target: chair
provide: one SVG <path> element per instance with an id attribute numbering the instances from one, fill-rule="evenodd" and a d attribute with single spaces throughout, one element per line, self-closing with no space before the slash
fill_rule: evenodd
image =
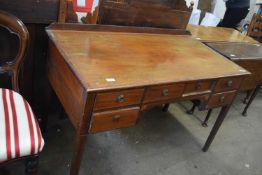
<path id="1" fill-rule="evenodd" d="M 28 103 L 19 93 L 19 87 L 18 83 L 19 71 L 22 63 L 24 59 L 28 44 L 29 38 L 29 34 L 24 24 L 19 19 L 12 15 L 0 10 L 0 26 L 5 28 L 12 33 L 17 35 L 19 39 L 19 47 L 18 52 L 15 58 L 11 60 L 5 61 L 0 61 L 0 73 L 9 73 L 11 77 L 12 86 L 13 90 L 5 89 L 0 88 L 0 167 L 4 166 L 15 161 L 21 160 L 25 160 L 26 168 L 26 175 L 37 175 L 37 169 L 39 153 L 43 150 L 44 143 L 39 126 L 31 108 Z"/>
<path id="2" fill-rule="evenodd" d="M 250 24 L 249 27 L 247 34 L 248 36 L 252 37 L 260 42 L 262 42 L 262 14 L 254 14 L 253 16 Z"/>

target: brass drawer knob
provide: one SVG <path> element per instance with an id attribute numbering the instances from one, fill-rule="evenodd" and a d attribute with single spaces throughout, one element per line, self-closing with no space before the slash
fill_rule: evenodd
<path id="1" fill-rule="evenodd" d="M 114 117 L 113 115 L 112 121 L 115 122 L 119 122 L 119 121 L 121 117 L 120 115 L 115 115 Z"/>
<path id="2" fill-rule="evenodd" d="M 168 89 L 164 89 L 162 92 L 163 97 L 164 96 L 168 96 L 169 94 L 169 90 Z"/>
<path id="3" fill-rule="evenodd" d="M 220 98 L 220 102 L 223 103 L 225 102 L 225 96 L 221 96 Z"/>
<path id="4" fill-rule="evenodd" d="M 196 90 L 200 90 L 201 88 L 201 84 L 199 83 L 197 83 L 196 88 Z"/>
<path id="5" fill-rule="evenodd" d="M 123 102 L 124 102 L 125 98 L 124 99 L 124 95 L 119 95 L 116 100 L 116 101 L 120 103 Z"/>
<path id="6" fill-rule="evenodd" d="M 227 82 L 227 87 L 230 87 L 228 88 L 232 87 L 233 83 L 233 82 L 234 81 L 230 80 L 228 81 Z"/>

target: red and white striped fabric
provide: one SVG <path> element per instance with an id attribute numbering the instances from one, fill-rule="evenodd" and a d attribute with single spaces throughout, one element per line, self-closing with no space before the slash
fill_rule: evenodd
<path id="1" fill-rule="evenodd" d="M 2 162 L 21 157 L 26 156 L 38 154 L 42 151 L 44 145 L 44 141 L 37 121 L 35 117 L 31 108 L 26 100 L 19 94 L 11 90 L 5 89 L 0 89 L 0 162 Z"/>

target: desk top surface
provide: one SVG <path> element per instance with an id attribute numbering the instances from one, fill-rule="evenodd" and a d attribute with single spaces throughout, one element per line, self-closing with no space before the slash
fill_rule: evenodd
<path id="1" fill-rule="evenodd" d="M 208 46 L 225 56 L 231 59 L 231 60 L 248 59 L 254 59 L 261 60 L 262 62 L 262 46 L 261 44 L 245 43 L 207 43 Z"/>
<path id="2" fill-rule="evenodd" d="M 160 84 L 188 81 L 243 75 L 248 73 L 246 70 L 233 63 L 200 42 L 191 38 L 190 36 L 180 35 L 154 34 L 137 33 L 84 31 L 53 29 L 47 29 L 47 33 L 58 49 L 68 64 L 88 91 L 107 90 L 111 89 L 135 87 Z"/>
<path id="3" fill-rule="evenodd" d="M 209 27 L 194 25 L 188 25 L 187 28 L 191 33 L 193 38 L 203 41 L 208 42 L 241 42 L 258 43 L 257 41 L 250 37 L 243 34 L 236 30 L 231 28 L 215 27 Z"/>

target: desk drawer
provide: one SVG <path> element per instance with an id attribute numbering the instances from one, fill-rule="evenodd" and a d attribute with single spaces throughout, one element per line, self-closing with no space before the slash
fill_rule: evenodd
<path id="1" fill-rule="evenodd" d="M 212 84 L 214 82 L 210 81 L 201 81 L 197 82 L 187 83 L 185 89 L 184 94 L 198 92 L 208 91 L 210 90 L 211 92 Z"/>
<path id="2" fill-rule="evenodd" d="M 93 118 L 91 129 L 91 133 L 95 133 L 100 132 L 113 130 L 114 129 L 127 127 L 131 126 L 135 124 L 138 118 L 139 109 L 141 108 L 137 107 L 134 107 L 132 108 L 124 109 L 109 111 L 97 113 L 94 113 Z"/>
<path id="3" fill-rule="evenodd" d="M 115 92 L 101 93 L 97 94 L 95 105 L 95 110 L 109 109 L 110 108 L 127 106 L 132 105 L 136 105 L 141 103 L 142 98 L 144 90 L 145 89 L 136 89 L 132 90 L 124 90 Z"/>
<path id="4" fill-rule="evenodd" d="M 164 100 L 173 99 L 181 97 L 184 89 L 184 84 L 175 84 L 171 85 L 165 85 L 161 86 L 149 87 L 146 92 L 144 100 L 144 103 L 151 102 L 159 101 Z"/>
<path id="5" fill-rule="evenodd" d="M 217 84 L 215 88 L 215 92 L 219 92 L 231 90 L 235 90 L 238 89 L 241 83 L 242 79 L 242 77 L 234 77 L 232 78 L 226 78 L 218 80 Z"/>
<path id="6" fill-rule="evenodd" d="M 217 107 L 224 106 L 231 103 L 235 96 L 236 92 L 237 91 L 229 91 L 231 92 L 220 93 L 214 94 L 211 96 L 207 106 L 208 109 Z"/>

